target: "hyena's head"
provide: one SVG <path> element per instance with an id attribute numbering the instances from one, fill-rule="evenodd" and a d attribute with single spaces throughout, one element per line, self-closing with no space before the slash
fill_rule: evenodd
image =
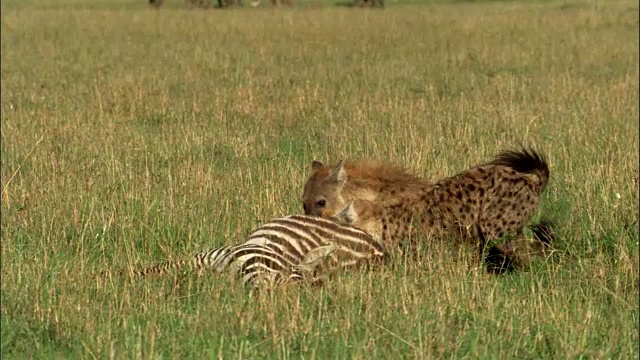
<path id="1" fill-rule="evenodd" d="M 302 200 L 305 214 L 308 215 L 329 218 L 341 212 L 347 205 L 347 201 L 343 198 L 342 193 L 345 184 L 347 180 L 347 173 L 344 167 L 344 162 L 340 161 L 336 167 L 331 169 L 326 165 L 321 162 L 313 160 L 312 165 L 312 173 L 305 185 Z"/>

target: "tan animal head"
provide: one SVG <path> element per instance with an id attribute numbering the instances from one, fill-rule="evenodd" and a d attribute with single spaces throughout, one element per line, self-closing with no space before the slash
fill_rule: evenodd
<path id="1" fill-rule="evenodd" d="M 403 168 L 382 162 L 372 161 L 362 161 L 346 164 L 342 161 L 332 168 L 315 159 L 312 163 L 312 173 L 305 185 L 302 199 L 306 215 L 319 216 L 328 218 L 338 213 L 347 206 L 348 200 L 352 199 L 356 201 L 355 207 L 360 214 L 358 201 L 373 202 L 379 202 L 385 205 L 398 204 L 402 200 L 396 195 L 412 193 L 414 189 L 423 188 L 427 183 L 423 180 L 409 173 Z"/>
<path id="2" fill-rule="evenodd" d="M 321 162 L 313 160 L 312 165 L 312 169 L 313 173 L 305 185 L 304 191 L 302 199 L 305 213 L 307 215 L 317 216 L 329 218 L 339 213 L 346 208 L 347 203 L 342 196 L 342 190 L 347 180 L 347 174 L 344 166 L 344 162 L 340 161 L 334 169 L 329 169 L 329 167 Z"/>
<path id="3" fill-rule="evenodd" d="M 318 216 L 333 220 L 339 223 L 351 225 L 366 232 L 379 242 L 385 242 L 384 233 L 397 229 L 401 224 L 397 222 L 385 225 L 385 206 L 398 206 L 416 197 L 420 197 L 424 189 L 432 187 L 428 182 L 408 173 L 404 168 L 378 161 L 359 161 L 346 164 L 341 160 L 334 168 L 317 161 L 313 161 L 311 174 L 305 185 L 302 199 L 305 215 Z"/>

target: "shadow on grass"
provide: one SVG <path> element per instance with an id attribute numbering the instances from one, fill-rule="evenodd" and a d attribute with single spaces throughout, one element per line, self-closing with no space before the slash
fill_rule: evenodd
<path id="1" fill-rule="evenodd" d="M 363 3 L 362 0 L 357 4 L 353 1 L 339 1 L 334 3 L 335 8 L 336 7 L 356 8 L 369 9 L 383 9 L 385 8 L 385 4 L 379 5 L 381 4 L 373 4 L 371 5 Z"/>

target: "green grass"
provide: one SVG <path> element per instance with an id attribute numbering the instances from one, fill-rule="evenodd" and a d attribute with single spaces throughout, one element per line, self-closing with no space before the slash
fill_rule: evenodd
<path id="1" fill-rule="evenodd" d="M 330 6 L 215 10 L 187 10 L 178 0 L 159 10 L 148 9 L 145 2 L 34 1 L 2 3 L 1 121 L 2 358 L 239 358 L 638 358 L 638 116 L 638 3 L 633 1 L 573 1 L 392 4 L 382 12 Z M 99 286 L 90 278 L 94 272 L 181 257 L 218 245 L 237 242 L 261 222 L 302 210 L 299 198 L 312 159 L 379 158 L 402 164 L 418 174 L 435 179 L 487 160 L 499 150 L 521 144 L 533 146 L 548 156 L 553 175 L 537 217 L 551 217 L 557 224 L 557 256 L 527 272 L 495 278 L 472 268 L 466 259 L 429 247 L 418 262 L 395 260 L 384 269 L 336 276 L 322 288 L 293 288 L 262 295 L 250 294 L 225 278 L 181 274 L 137 283 L 115 280 Z"/>

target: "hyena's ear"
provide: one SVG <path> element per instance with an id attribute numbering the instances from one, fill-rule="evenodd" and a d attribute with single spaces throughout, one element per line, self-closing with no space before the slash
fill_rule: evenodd
<path id="1" fill-rule="evenodd" d="M 342 185 L 346 182 L 347 178 L 347 173 L 345 169 L 344 168 L 344 162 L 345 161 L 341 160 L 331 173 L 328 178 L 328 180 L 332 181 L 338 184 L 338 185 Z"/>
<path id="2" fill-rule="evenodd" d="M 354 204 L 354 200 L 352 199 L 347 206 L 335 215 L 333 217 L 335 221 L 345 224 L 350 225 L 357 221 L 357 214 L 355 210 Z"/>
<path id="3" fill-rule="evenodd" d="M 313 172 L 316 172 L 323 168 L 325 166 L 324 163 L 321 162 L 316 160 L 313 160 L 311 166 Z"/>

